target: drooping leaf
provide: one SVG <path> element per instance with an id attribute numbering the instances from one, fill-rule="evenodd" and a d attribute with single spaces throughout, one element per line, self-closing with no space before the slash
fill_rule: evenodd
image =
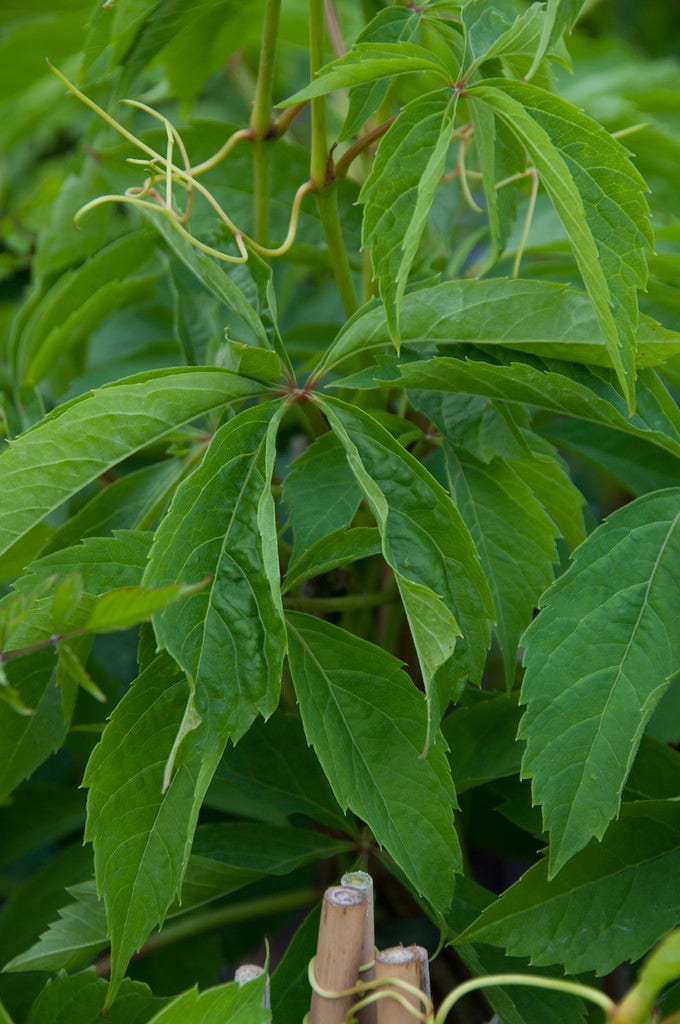
<path id="1" fill-rule="evenodd" d="M 470 458 L 458 457 L 453 449 L 447 446 L 444 456 L 450 491 L 475 543 L 485 575 L 493 595 L 495 611 L 495 631 L 503 657 L 507 684 L 511 686 L 516 673 L 519 638 L 530 622 L 539 597 L 552 581 L 557 557 L 555 542 L 559 532 L 555 524 L 511 461 L 498 458 L 486 465 Z"/>
<path id="2" fill-rule="evenodd" d="M 310 577 L 326 573 L 331 570 L 382 552 L 382 547 L 379 531 L 371 527 L 358 527 L 353 529 L 346 529 L 337 530 L 315 542 L 290 564 L 282 589 L 284 593 L 295 588 Z"/>
<path id="3" fill-rule="evenodd" d="M 474 138 L 480 166 L 492 241 L 497 252 L 503 252 L 516 217 L 517 207 L 517 190 L 508 187 L 497 188 L 497 184 L 526 170 L 526 155 L 518 142 L 503 122 L 497 119 L 491 109 L 483 103 L 470 98 L 468 102 L 474 131 Z"/>
<path id="4" fill-rule="evenodd" d="M 340 805 L 353 811 L 369 824 L 378 842 L 388 851 L 416 889 L 440 912 L 451 902 L 455 872 L 460 869 L 460 851 L 451 816 L 456 797 L 442 745 L 432 744 L 425 758 L 421 757 L 427 730 L 426 704 L 394 658 L 385 651 L 326 622 L 298 613 L 288 614 L 290 667 L 308 741 L 313 745 Z"/>
<path id="5" fill-rule="evenodd" d="M 677 600 L 676 583 L 680 569 L 680 488 L 651 493 L 617 511 L 578 548 L 571 568 L 542 596 L 541 611 L 524 636 L 526 669 L 521 700 L 527 705 L 519 734 L 527 743 L 522 772 L 532 779 L 533 800 L 542 806 L 544 823 L 550 834 L 550 870 L 554 875 L 594 837 L 600 839 L 619 808 L 621 794 L 645 726 L 665 689 L 680 669 L 680 640 L 676 618 Z"/>
<path id="6" fill-rule="evenodd" d="M 452 699 L 466 678 L 479 683 L 490 638 L 489 621 L 493 616 L 493 602 L 466 525 L 446 492 L 420 463 L 367 413 L 329 398 L 318 401 L 345 448 L 350 466 L 373 512 L 382 536 L 384 557 L 393 570 L 407 614 L 427 692 L 431 729 L 436 730 L 443 705 Z M 461 630 L 463 638 L 455 644 Z"/>
<path id="7" fill-rule="evenodd" d="M 160 924 L 178 893 L 189 856 L 191 842 L 201 802 L 222 750 L 206 752 L 200 748 L 201 730 L 189 735 L 175 758 L 175 773 L 164 791 L 164 774 L 183 720 L 190 689 L 183 674 L 167 655 L 162 654 L 143 672 L 116 707 L 100 741 L 90 757 L 83 783 L 89 787 L 86 838 L 94 844 L 97 888 L 104 901 L 110 937 L 112 965 L 108 1004 L 114 1000 L 131 954 L 141 946 L 153 928 Z"/>
<path id="8" fill-rule="evenodd" d="M 317 72 L 317 77 L 308 85 L 277 106 L 284 107 L 325 95 L 338 89 L 369 83 L 400 74 L 422 71 L 433 73 L 446 82 L 450 76 L 450 70 L 444 62 L 430 50 L 409 42 L 401 41 L 396 43 L 382 42 L 358 42 L 342 57 L 326 65 Z"/>
<path id="9" fill-rule="evenodd" d="M 555 879 L 548 878 L 548 861 L 545 857 L 484 911 L 459 938 L 459 942 L 488 942 L 504 947 L 511 955 L 528 956 L 535 965 L 563 964 L 569 974 L 592 969 L 603 976 L 626 960 L 636 961 L 670 928 L 676 926 L 680 912 L 680 803 L 672 801 L 639 801 L 623 806 L 620 819 L 612 825 L 601 843 L 593 842 L 575 857 Z"/>
<path id="10" fill-rule="evenodd" d="M 154 539 L 144 580 L 146 586 L 163 587 L 181 580 L 201 581 L 210 576 L 210 584 L 154 616 L 154 630 L 160 646 L 170 652 L 187 673 L 192 691 L 185 725 L 187 729 L 204 719 L 210 749 L 242 736 L 259 712 L 266 717 L 276 708 L 285 646 L 273 501 L 270 488 L 278 424 L 284 409 L 277 403 L 247 409 L 222 426 L 214 436 L 199 468 L 179 487 Z"/>
<path id="11" fill-rule="evenodd" d="M 371 171 L 362 188 L 359 199 L 365 206 L 362 230 L 362 246 L 370 249 L 374 275 L 378 282 L 391 337 L 398 349 L 400 340 L 400 307 L 407 281 L 425 226 L 436 188 L 443 172 L 451 139 L 456 103 L 448 87 L 418 97 L 406 105 L 381 141 Z"/>
<path id="12" fill-rule="evenodd" d="M 653 242 L 645 193 L 646 185 L 630 161 L 626 149 L 595 122 L 571 104 L 527 82 L 492 79 L 470 89 L 471 94 L 486 102 L 516 135 L 529 154 L 565 228 L 582 277 L 593 304 L 611 361 L 632 412 L 636 330 L 638 317 L 637 290 L 645 287 L 647 278 L 647 256 Z"/>
<path id="13" fill-rule="evenodd" d="M 420 12 L 403 7 L 389 7 L 378 11 L 376 15 L 362 31 L 357 38 L 356 43 L 396 43 L 411 40 L 420 22 Z M 357 134 L 365 123 L 379 108 L 387 96 L 391 83 L 390 78 L 383 78 L 376 81 L 353 87 L 350 92 L 348 109 L 341 135 L 342 139 Z"/>
<path id="14" fill-rule="evenodd" d="M 95 971 L 87 971 L 73 976 L 61 972 L 56 978 L 49 980 L 32 1007 L 27 1019 L 27 1024 L 100 1024 L 105 1003 L 107 983 L 98 977 Z M 107 1024 L 146 1024 L 162 1007 L 167 1000 L 154 997 L 147 985 L 126 979 L 114 1006 L 106 1012 Z"/>
<path id="15" fill-rule="evenodd" d="M 230 402 L 261 392 L 262 386 L 222 369 L 195 370 L 187 368 L 141 374 L 102 388 L 57 408 L 34 427 L 19 437 L 0 456 L 0 485 L 4 497 L 0 520 L 0 553 L 4 553 L 34 525 L 109 468 L 177 427 Z"/>
<path id="16" fill-rule="evenodd" d="M 292 465 L 283 482 L 283 498 L 288 510 L 294 537 L 294 554 L 296 559 L 327 535 L 349 526 L 361 501 L 361 491 L 348 464 L 342 445 L 332 432 L 328 432 L 313 442 Z"/>
<path id="17" fill-rule="evenodd" d="M 614 385 L 611 371 L 584 368 L 555 361 L 544 366 L 533 362 L 494 362 L 473 358 L 436 357 L 431 359 L 399 364 L 392 359 L 376 369 L 360 372 L 337 382 L 343 386 L 375 388 L 400 386 L 420 390 L 449 391 L 484 396 L 512 404 L 529 404 L 545 410 L 603 424 L 644 439 L 676 456 L 680 455 L 680 413 L 654 372 L 649 370 L 639 372 L 636 384 L 636 412 L 631 418 Z"/>
<path id="18" fill-rule="evenodd" d="M 547 359 L 578 362 L 593 366 L 610 366 L 610 361 L 602 331 L 588 298 L 583 292 L 547 281 L 491 279 L 450 281 L 414 291 L 404 296 L 400 310 L 400 333 L 403 346 L 450 346 L 467 343 L 525 352 Z M 355 353 L 379 350 L 389 345 L 390 337 L 387 315 L 383 307 L 369 307 L 349 321 L 322 360 L 314 376 L 335 368 Z M 680 338 L 676 332 L 667 330 L 648 317 L 641 316 L 636 331 L 638 367 L 659 365 L 680 352 Z"/>

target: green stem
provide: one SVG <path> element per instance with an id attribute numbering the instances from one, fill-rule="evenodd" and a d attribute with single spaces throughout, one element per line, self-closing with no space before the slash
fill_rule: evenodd
<path id="1" fill-rule="evenodd" d="M 328 155 L 326 116 L 326 101 L 324 96 L 311 99 L 311 150 L 310 177 L 316 190 L 321 190 L 325 186 Z M 309 13 L 310 77 L 312 80 L 324 61 L 324 0 L 310 0 Z"/>
<path id="2" fill-rule="evenodd" d="M 271 154 L 268 142 L 272 127 L 271 115 L 276 48 L 280 11 L 280 0 L 267 0 L 266 4 L 257 81 L 250 126 L 253 134 L 254 190 L 255 212 L 255 237 L 260 244 L 268 246 L 269 236 L 271 193 Z"/>
<path id="3" fill-rule="evenodd" d="M 358 300 L 347 251 L 342 232 L 337 203 L 337 186 L 334 181 L 316 194 L 317 202 L 321 221 L 334 275 L 340 294 L 345 313 L 349 318 L 358 308 Z"/>
<path id="4" fill-rule="evenodd" d="M 396 589 L 392 590 L 361 594 L 356 594 L 334 597 L 285 597 L 285 605 L 286 609 L 321 613 L 325 613 L 358 610 L 388 604 L 394 601 L 396 597 Z"/>
<path id="5" fill-rule="evenodd" d="M 253 140 L 254 218 L 254 237 L 260 245 L 267 247 L 270 242 L 271 192 L 271 141 L 258 137 Z"/>

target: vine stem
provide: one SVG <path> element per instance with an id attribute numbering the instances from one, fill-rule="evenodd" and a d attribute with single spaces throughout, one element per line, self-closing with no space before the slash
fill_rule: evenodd
<path id="1" fill-rule="evenodd" d="M 310 177 L 316 190 L 321 191 L 326 183 L 326 175 L 328 154 L 327 141 L 326 106 L 325 96 L 311 99 L 311 148 Z M 312 81 L 324 61 L 324 0 L 310 0 L 309 13 L 310 77 Z"/>
<path id="2" fill-rule="evenodd" d="M 359 304 L 339 217 L 337 201 L 337 183 L 332 182 L 316 194 L 317 204 L 334 275 L 340 294 L 345 313 L 349 318 L 358 308 Z"/>
<path id="3" fill-rule="evenodd" d="M 262 245 L 267 246 L 269 242 L 271 200 L 271 148 L 268 143 L 271 133 L 271 113 L 276 49 L 280 11 L 280 0 L 267 0 L 265 9 L 263 30 L 257 81 L 250 126 L 252 134 L 253 150 L 255 239 Z"/>
<path id="4" fill-rule="evenodd" d="M 509 986 L 522 985 L 562 992 L 583 998 L 601 1007 L 610 1019 L 617 1006 L 605 993 L 586 985 L 561 979 L 518 974 L 499 974 L 469 980 L 456 987 L 441 1004 L 434 1019 L 434 1024 L 443 1024 L 452 1008 L 460 999 L 471 991 L 494 986 Z"/>

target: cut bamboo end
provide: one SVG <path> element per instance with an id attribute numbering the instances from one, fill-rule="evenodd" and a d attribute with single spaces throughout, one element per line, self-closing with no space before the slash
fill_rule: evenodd
<path id="1" fill-rule="evenodd" d="M 421 947 L 413 945 L 409 947 L 397 946 L 380 951 L 375 954 L 375 980 L 396 979 L 402 981 L 427 994 L 429 987 L 429 970 L 427 952 Z M 377 1024 L 413 1024 L 423 1013 L 423 1003 L 415 995 L 395 986 L 387 986 L 381 991 L 392 992 L 397 995 L 416 1011 L 416 1015 L 395 998 L 382 997 L 375 1002 Z"/>
<path id="2" fill-rule="evenodd" d="M 342 1024 L 358 996 L 353 993 L 342 996 L 331 996 L 331 993 L 343 992 L 356 986 L 362 959 L 365 930 L 367 891 L 347 886 L 335 886 L 326 890 L 323 900 L 314 970 L 316 983 L 321 991 L 313 991 L 310 1012 L 310 1024 Z"/>
<path id="3" fill-rule="evenodd" d="M 263 968 L 255 964 L 244 964 L 237 968 L 234 975 L 234 980 L 241 986 L 261 976 L 263 972 Z M 263 1006 L 270 1009 L 270 990 L 269 979 L 267 979 L 265 989 L 263 996 Z"/>
<path id="4" fill-rule="evenodd" d="M 371 875 L 363 871 L 353 871 L 343 875 L 340 884 L 366 893 L 366 915 L 364 937 L 362 952 L 362 966 L 372 964 L 375 956 L 374 911 L 374 889 Z M 357 1015 L 361 1024 L 376 1024 L 376 1008 L 374 1003 L 362 1008 Z M 361 979 L 364 983 L 374 979 L 374 967 L 365 967 L 361 972 Z"/>

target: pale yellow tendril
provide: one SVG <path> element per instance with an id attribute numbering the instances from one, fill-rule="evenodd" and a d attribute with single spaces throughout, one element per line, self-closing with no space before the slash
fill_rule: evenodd
<path id="1" fill-rule="evenodd" d="M 197 176 L 213 167 L 226 157 L 238 142 L 251 136 L 250 128 L 236 131 L 214 155 L 192 168 L 185 144 L 179 132 L 169 119 L 141 101 L 128 99 L 120 101 L 144 112 L 164 125 L 166 136 L 166 151 L 164 155 L 153 149 L 124 127 L 78 88 L 48 61 L 48 68 L 72 94 L 92 110 L 124 138 L 146 154 L 146 159 L 128 158 L 129 163 L 144 167 L 149 173 L 142 186 L 132 186 L 123 193 L 102 195 L 83 205 L 76 214 L 74 222 L 77 226 L 82 218 L 93 209 L 106 203 L 122 203 L 163 214 L 175 231 L 197 249 L 222 261 L 230 263 L 243 263 L 249 259 L 248 247 L 263 257 L 279 257 L 291 248 L 296 237 L 303 198 L 314 188 L 312 181 L 304 182 L 296 191 L 291 207 L 288 231 L 282 243 L 272 248 L 260 245 L 239 228 Z M 184 226 L 191 213 L 194 192 L 200 194 L 208 203 L 231 234 L 239 251 L 238 256 L 224 252 L 199 240 Z M 187 197 L 184 212 L 173 209 L 173 198 L 177 184 L 183 189 Z M 173 159 L 175 146 L 180 153 L 183 167 L 178 166 Z"/>

